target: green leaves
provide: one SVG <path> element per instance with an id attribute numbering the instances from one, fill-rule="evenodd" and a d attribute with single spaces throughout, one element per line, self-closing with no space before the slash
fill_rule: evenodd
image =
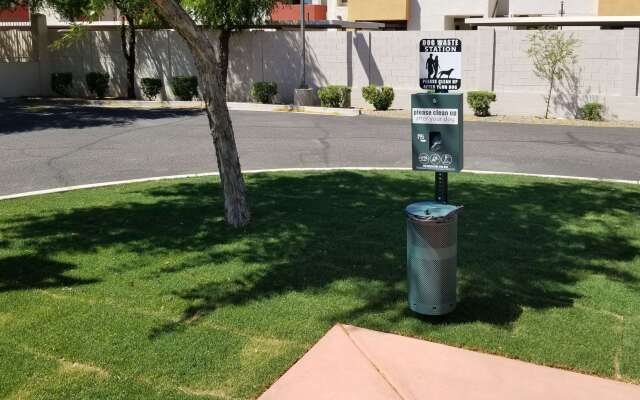
<path id="1" fill-rule="evenodd" d="M 395 96 L 394 91 L 392 87 L 384 86 L 379 88 L 374 85 L 370 85 L 362 88 L 362 96 L 368 103 L 373 105 L 376 110 L 382 110 L 380 111 L 388 110 L 392 104 Z"/>
<path id="2" fill-rule="evenodd" d="M 181 0 L 180 4 L 185 8 L 196 22 L 217 30 L 231 30 L 254 25 L 259 25 L 268 20 L 270 12 L 277 2 L 290 3 L 290 0 L 281 1 L 273 0 Z M 64 17 L 72 21 L 84 18 L 95 20 L 107 9 L 115 6 L 120 10 L 121 14 L 131 16 L 139 25 L 148 26 L 157 26 L 162 24 L 155 11 L 155 6 L 152 0 L 0 0 L 0 9 L 14 7 L 18 5 L 27 5 L 36 10 L 48 7 L 53 9 Z"/>
<path id="3" fill-rule="evenodd" d="M 562 79 L 566 76 L 567 68 L 576 60 L 576 50 L 580 42 L 571 35 L 566 35 L 561 31 L 552 32 L 544 31 L 536 31 L 529 36 L 530 46 L 527 53 L 534 63 L 534 71 L 538 77 L 546 80 L 557 79 Z"/>
<path id="4" fill-rule="evenodd" d="M 471 91 L 467 93 L 467 102 L 474 111 L 474 115 L 483 117 L 490 116 L 490 106 L 492 102 L 496 101 L 496 93 L 487 91 Z"/>
<path id="5" fill-rule="evenodd" d="M 274 6 L 277 0 L 182 0 L 180 4 L 191 14 L 195 21 L 217 30 L 230 30 L 263 23 L 268 17 L 271 10 Z"/>
<path id="6" fill-rule="evenodd" d="M 555 82 L 564 79 L 570 71 L 571 64 L 575 63 L 576 57 L 576 49 L 581 43 L 571 35 L 566 36 L 562 31 L 535 31 L 529 37 L 530 46 L 527 51 L 528 56 L 532 59 L 535 74 L 540 78 L 546 80 L 549 84 L 548 94 L 545 96 L 546 108 L 545 118 L 548 118 L 551 99 Z"/>

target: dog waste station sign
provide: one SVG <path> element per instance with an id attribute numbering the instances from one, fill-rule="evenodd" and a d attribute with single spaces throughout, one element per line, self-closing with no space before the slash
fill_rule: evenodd
<path id="1" fill-rule="evenodd" d="M 454 38 L 426 38 L 419 41 L 420 61 L 420 87 L 433 92 L 413 94 L 411 99 L 412 127 L 412 166 L 415 171 L 436 171 L 436 182 L 445 185 L 436 188 L 436 201 L 448 202 L 447 175 L 438 173 L 460 172 L 463 168 L 463 95 L 459 93 L 449 93 L 449 91 L 460 89 L 462 82 L 462 40 Z"/>
<path id="2" fill-rule="evenodd" d="M 460 39 L 424 39 L 420 41 L 420 87 L 424 89 L 440 91 L 459 90 L 462 83 L 462 43 Z"/>
<path id="3" fill-rule="evenodd" d="M 459 90 L 462 84 L 461 39 L 422 39 L 420 43 L 420 88 L 432 91 L 413 94 L 411 98 L 412 110 L 412 163 L 414 171 L 435 171 L 435 191 L 433 200 L 419 201 L 408 206 L 405 210 L 407 222 L 407 260 L 408 302 L 411 310 L 424 315 L 441 315 L 449 313 L 455 309 L 457 301 L 457 241 L 458 215 L 463 207 L 448 202 L 448 172 L 461 172 L 464 163 L 463 142 L 463 95 L 459 93 L 449 93 L 449 90 Z"/>

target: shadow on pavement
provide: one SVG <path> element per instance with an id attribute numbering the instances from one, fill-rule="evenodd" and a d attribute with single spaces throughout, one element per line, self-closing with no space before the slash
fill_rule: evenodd
<path id="1" fill-rule="evenodd" d="M 1 121 L 0 126 L 0 135 L 35 131 L 47 129 L 75 129 L 108 126 L 125 126 L 139 120 L 151 120 L 179 118 L 201 115 L 203 111 L 194 109 L 149 109 L 117 108 L 67 104 L 55 104 L 51 105 L 43 104 L 11 103 L 0 104 Z"/>

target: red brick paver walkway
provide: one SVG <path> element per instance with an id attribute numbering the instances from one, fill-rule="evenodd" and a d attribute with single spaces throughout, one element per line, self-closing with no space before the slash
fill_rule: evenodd
<path id="1" fill-rule="evenodd" d="M 465 399 L 482 400 L 487 399 L 530 400 L 640 400 L 640 386 L 624 383 L 475 352 L 396 335 L 382 333 L 346 325 L 336 325 L 299 361 L 279 380 L 261 396 L 259 400 L 372 400 Z"/>

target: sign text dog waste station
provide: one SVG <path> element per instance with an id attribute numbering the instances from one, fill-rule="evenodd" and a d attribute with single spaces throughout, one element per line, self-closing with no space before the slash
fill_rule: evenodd
<path id="1" fill-rule="evenodd" d="M 460 39 L 437 39 L 424 39 L 420 41 L 420 87 L 423 89 L 441 91 L 460 90 L 462 82 L 462 43 Z"/>

